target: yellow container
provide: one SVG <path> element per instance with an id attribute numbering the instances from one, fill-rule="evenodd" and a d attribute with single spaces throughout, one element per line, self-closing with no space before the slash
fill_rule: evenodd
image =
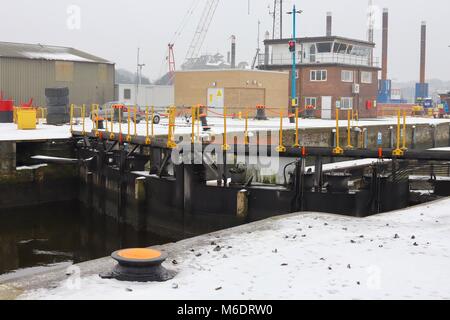
<path id="1" fill-rule="evenodd" d="M 29 130 L 36 129 L 36 119 L 37 121 L 36 109 L 32 108 L 18 108 L 16 112 L 17 112 L 17 126 L 19 130 Z"/>

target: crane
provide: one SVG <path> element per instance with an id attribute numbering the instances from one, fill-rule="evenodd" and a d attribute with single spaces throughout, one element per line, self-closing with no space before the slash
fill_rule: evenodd
<path id="1" fill-rule="evenodd" d="M 174 48 L 174 43 L 169 43 L 168 45 L 169 53 L 167 58 L 169 67 L 169 71 L 168 76 L 169 74 L 169 83 L 173 83 L 173 81 L 176 69 L 175 59 Z"/>
<path id="2" fill-rule="evenodd" d="M 218 6 L 220 0 L 207 0 L 207 2 L 204 9 L 200 20 L 194 35 L 194 37 L 189 47 L 186 57 L 186 62 L 191 61 L 199 56 L 200 51 L 203 45 L 210 26 Z"/>

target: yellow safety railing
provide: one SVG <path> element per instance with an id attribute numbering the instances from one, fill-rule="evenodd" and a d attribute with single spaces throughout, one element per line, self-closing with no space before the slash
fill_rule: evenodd
<path id="1" fill-rule="evenodd" d="M 121 143 L 123 138 L 122 121 L 122 119 L 123 115 L 122 110 L 119 109 L 118 115 L 119 129 L 119 142 Z"/>
<path id="2" fill-rule="evenodd" d="M 276 147 L 277 152 L 282 153 L 286 152 L 286 148 L 283 144 L 283 112 L 284 111 L 280 110 L 280 121 L 279 138 L 279 144 L 277 148 Z"/>
<path id="3" fill-rule="evenodd" d="M 295 109 L 295 143 L 293 147 L 296 148 L 300 148 L 299 139 L 299 109 L 297 106 Z"/>
<path id="4" fill-rule="evenodd" d="M 191 113 L 191 119 L 192 117 L 191 124 L 192 125 L 191 132 L 191 144 L 195 144 L 195 127 L 196 123 L 197 109 L 195 106 L 192 106 Z"/>
<path id="5" fill-rule="evenodd" d="M 402 156 L 404 155 L 404 151 L 400 148 L 401 132 L 401 112 L 399 108 L 397 115 L 397 148 L 393 151 L 393 155 L 396 156 Z"/>
<path id="6" fill-rule="evenodd" d="M 71 104 L 69 111 L 69 119 L 70 129 L 72 133 L 74 130 L 74 125 L 78 125 L 80 124 L 80 122 L 83 127 L 82 131 L 84 135 L 85 133 L 86 135 L 86 121 L 85 123 L 86 110 L 84 105 L 78 106 L 74 104 Z"/>
<path id="7" fill-rule="evenodd" d="M 71 104 L 70 109 L 70 131 L 72 134 L 73 130 L 73 125 L 74 109 L 74 104 Z"/>
<path id="8" fill-rule="evenodd" d="M 111 110 L 111 118 L 110 125 L 111 123 L 110 138 L 111 140 L 115 139 L 114 128 L 114 118 L 115 114 L 114 107 L 112 107 Z"/>
<path id="9" fill-rule="evenodd" d="M 223 141 L 222 150 L 225 151 L 229 150 L 230 148 L 230 147 L 227 143 L 227 109 L 225 106 L 223 110 L 224 114 L 223 115 L 224 122 L 224 126 Z"/>
<path id="10" fill-rule="evenodd" d="M 38 107 L 36 109 L 36 115 L 37 113 L 36 119 L 36 123 L 39 124 L 41 123 L 41 120 L 46 119 L 46 115 L 47 109 L 48 108 Z"/>
<path id="11" fill-rule="evenodd" d="M 405 110 L 403 113 L 403 143 L 402 150 L 405 151 L 408 149 L 407 146 L 407 114 Z"/>
<path id="12" fill-rule="evenodd" d="M 86 116 L 85 118 L 86 114 L 86 107 L 84 103 L 82 106 L 81 117 L 82 115 L 82 134 L 85 135 L 86 135 L 86 120 L 85 122 Z"/>
<path id="13" fill-rule="evenodd" d="M 336 125 L 335 142 L 336 146 L 333 150 L 333 153 L 336 155 L 340 155 L 344 153 L 344 151 L 340 146 L 340 139 L 339 120 L 339 110 L 340 109 L 336 108 Z"/>
<path id="14" fill-rule="evenodd" d="M 93 107 L 94 112 L 92 113 L 91 114 L 91 118 L 94 117 L 96 118 L 90 120 L 93 120 L 93 124 L 95 124 L 95 136 L 98 137 L 100 136 L 99 131 L 99 116 L 100 118 L 99 111 L 99 107 L 101 107 L 97 104 L 94 104 Z"/>
<path id="15" fill-rule="evenodd" d="M 137 106 L 135 106 L 134 109 L 134 135 L 136 138 L 137 134 Z"/>
<path id="16" fill-rule="evenodd" d="M 196 119 L 197 123 L 197 139 L 199 143 L 201 142 L 200 129 L 200 125 L 201 121 L 200 119 L 201 113 L 200 115 L 201 110 L 200 106 L 197 106 L 196 111 L 197 109 L 197 115 Z"/>
<path id="17" fill-rule="evenodd" d="M 151 133 L 153 139 L 154 137 L 154 123 L 155 111 L 153 106 L 152 105 L 151 120 Z"/>
<path id="18" fill-rule="evenodd" d="M 127 142 L 131 142 L 131 113 L 129 108 L 126 110 L 128 111 L 127 114 L 127 133 L 126 140 Z"/>
<path id="19" fill-rule="evenodd" d="M 175 141 L 175 135 L 176 109 L 175 107 L 171 107 L 169 110 L 169 118 L 167 146 L 168 148 L 173 149 L 177 147 L 177 145 Z"/>
<path id="20" fill-rule="evenodd" d="M 109 115 L 108 117 L 108 112 L 106 109 L 104 113 L 105 115 L 105 119 L 104 117 L 105 125 L 105 133 L 109 133 L 109 129 L 108 125 L 109 127 L 108 119 Z"/>
<path id="21" fill-rule="evenodd" d="M 352 149 L 353 147 L 351 143 L 351 122 L 352 110 L 348 110 L 348 117 L 347 134 L 347 147 L 348 149 Z"/>
<path id="22" fill-rule="evenodd" d="M 146 138 L 145 143 L 146 145 L 150 145 L 151 144 L 151 140 L 149 134 L 149 108 L 147 105 L 145 113 L 146 127 Z"/>
<path id="23" fill-rule="evenodd" d="M 246 110 L 245 115 L 245 127 L 244 140 L 244 144 L 247 145 L 249 144 L 249 140 L 248 125 L 249 114 L 248 110 Z"/>

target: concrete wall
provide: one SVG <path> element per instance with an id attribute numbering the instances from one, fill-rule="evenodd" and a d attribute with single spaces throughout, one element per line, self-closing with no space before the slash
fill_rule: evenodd
<path id="1" fill-rule="evenodd" d="M 16 167 L 16 143 L 14 142 L 0 142 L 0 176 L 4 175 L 8 175 L 15 171 Z"/>
<path id="2" fill-rule="evenodd" d="M 103 64 L 79 62 L 68 62 L 11 58 L 3 58 L 0 58 L 0 80 L 1 90 L 6 98 L 12 98 L 17 105 L 30 99 L 33 98 L 35 105 L 45 107 L 46 103 L 45 94 L 45 88 L 50 87 L 67 86 L 70 90 L 70 103 L 80 104 L 105 103 L 114 99 L 115 67 L 113 64 Z"/>
<path id="3" fill-rule="evenodd" d="M 287 107 L 289 82 L 288 73 L 284 72 L 250 71 L 251 70 L 221 70 L 217 71 L 190 71 L 176 72 L 175 77 L 175 104 L 178 106 L 190 106 L 200 104 L 208 105 L 208 88 L 224 88 L 224 102 L 225 106 L 231 109 L 241 109 L 250 108 L 254 109 L 256 105 L 263 104 L 267 106 L 279 108 L 283 106 Z"/>
<path id="4" fill-rule="evenodd" d="M 436 127 L 425 124 L 412 126 L 408 124 L 406 132 L 407 148 L 413 148 L 413 129 L 415 132 L 415 149 L 429 149 L 435 147 L 446 147 L 450 146 L 450 127 L 448 123 L 444 123 L 436 126 Z M 391 135 L 393 135 L 393 146 L 396 147 L 396 127 L 387 125 L 380 125 L 382 126 L 360 127 L 361 131 L 356 131 L 354 127 L 351 132 L 351 139 L 353 147 L 374 149 L 378 147 L 378 133 L 381 132 L 383 138 L 382 143 L 383 148 L 391 148 Z M 314 129 L 300 130 L 300 145 L 308 147 L 328 147 L 335 145 L 333 129 L 329 128 L 316 128 Z M 295 142 L 295 130 L 286 130 L 283 136 L 285 146 L 292 146 Z M 347 132 L 346 128 L 340 128 L 340 145 L 344 148 L 347 144 Z M 366 138 L 362 134 L 363 131 L 367 131 Z"/>

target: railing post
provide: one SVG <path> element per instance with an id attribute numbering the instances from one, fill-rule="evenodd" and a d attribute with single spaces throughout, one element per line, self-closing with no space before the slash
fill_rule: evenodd
<path id="1" fill-rule="evenodd" d="M 296 125 L 295 134 L 295 143 L 293 147 L 296 148 L 300 148 L 299 139 L 299 109 L 300 108 L 296 107 L 295 112 L 295 127 Z"/>
<path id="2" fill-rule="evenodd" d="M 98 137 L 99 137 L 99 105 L 95 104 L 94 107 L 94 112 L 90 114 L 93 115 L 95 115 L 95 128 L 96 128 L 95 132 L 95 136 Z"/>
<path id="3" fill-rule="evenodd" d="M 85 127 L 85 104 L 83 104 L 82 107 L 82 134 L 84 135 L 86 134 Z"/>
<path id="4" fill-rule="evenodd" d="M 191 126 L 192 124 L 191 133 L 191 144 L 195 144 L 195 131 L 196 117 L 197 111 L 195 107 L 196 106 L 192 106 L 191 111 L 191 122 L 192 120 Z"/>
<path id="5" fill-rule="evenodd" d="M 406 111 L 404 111 L 403 114 L 403 136 L 402 134 L 403 139 L 403 143 L 402 150 L 405 151 L 408 149 L 407 146 L 407 128 Z"/>
<path id="6" fill-rule="evenodd" d="M 74 106 L 75 105 L 71 104 L 70 109 L 70 130 L 72 134 L 73 132 L 73 122 Z"/>
<path id="7" fill-rule="evenodd" d="M 90 106 L 90 112 L 89 117 L 90 115 L 92 125 L 92 129 L 91 132 L 94 131 L 95 133 L 95 124 L 96 124 L 94 120 L 92 118 L 93 113 L 94 115 L 95 106 L 96 105 L 92 104 Z"/>
<path id="8" fill-rule="evenodd" d="M 230 148 L 230 147 L 227 143 L 227 109 L 228 108 L 224 107 L 223 112 L 224 112 L 223 116 L 224 120 L 224 128 L 223 141 L 222 150 L 225 151 L 229 150 Z"/>
<path id="9" fill-rule="evenodd" d="M 146 114 L 145 112 L 146 116 L 146 142 L 145 140 L 146 145 L 150 145 L 151 143 L 151 141 L 149 135 L 149 108 L 147 105 L 146 110 Z"/>
<path id="10" fill-rule="evenodd" d="M 105 125 L 105 133 L 109 133 L 109 129 L 108 125 L 109 127 L 108 114 L 108 110 L 105 110 L 104 115 L 105 113 L 105 119 L 104 117 Z"/>
<path id="11" fill-rule="evenodd" d="M 351 143 L 351 112 L 352 112 L 349 108 L 348 113 L 348 118 L 347 135 L 347 148 L 352 149 L 353 147 Z"/>
<path id="12" fill-rule="evenodd" d="M 137 108 L 139 107 L 135 106 L 134 109 L 134 135 L 136 138 L 137 134 Z"/>
<path id="13" fill-rule="evenodd" d="M 197 130 L 197 141 L 200 142 L 201 142 L 200 131 L 200 123 L 201 123 L 200 119 L 200 115 L 201 109 L 200 111 L 200 107 L 199 104 L 196 108 L 196 114 Z"/>
<path id="14" fill-rule="evenodd" d="M 245 129 L 244 144 L 247 145 L 249 144 L 248 126 L 248 122 L 249 114 L 248 110 L 246 110 L 245 117 Z"/>
<path id="15" fill-rule="evenodd" d="M 154 110 L 154 106 L 152 106 L 151 121 L 151 133 L 153 139 L 154 137 L 154 118 L 155 114 Z"/>
<path id="16" fill-rule="evenodd" d="M 336 108 L 336 136 L 335 134 L 336 140 L 336 146 L 333 152 L 336 155 L 340 155 L 344 153 L 344 151 L 340 146 L 340 139 L 339 120 L 339 108 Z"/>
<path id="17" fill-rule="evenodd" d="M 127 134 L 126 141 L 129 142 L 131 141 L 131 134 L 130 136 L 131 128 L 131 113 L 129 107 L 127 107 Z"/>
<path id="18" fill-rule="evenodd" d="M 279 144 L 276 150 L 278 151 L 276 152 L 282 153 L 286 152 L 286 148 L 283 144 L 283 112 L 281 108 L 280 113 L 280 121 L 279 138 Z"/>
<path id="19" fill-rule="evenodd" d="M 169 123 L 167 147 L 171 149 L 177 148 L 176 147 L 177 145 L 174 140 L 175 125 L 176 117 L 176 108 L 172 106 L 169 112 Z"/>
<path id="20" fill-rule="evenodd" d="M 119 130 L 119 144 L 122 144 L 123 140 L 122 122 L 123 112 L 123 108 L 119 109 L 117 110 L 119 110 L 118 114 Z"/>
<path id="21" fill-rule="evenodd" d="M 397 148 L 393 151 L 393 155 L 396 156 L 402 156 L 404 155 L 404 151 L 400 148 L 401 132 L 401 112 L 399 108 L 397 116 Z"/>
<path id="22" fill-rule="evenodd" d="M 114 106 L 111 106 L 111 131 L 110 138 L 112 141 L 115 137 L 114 130 Z"/>

